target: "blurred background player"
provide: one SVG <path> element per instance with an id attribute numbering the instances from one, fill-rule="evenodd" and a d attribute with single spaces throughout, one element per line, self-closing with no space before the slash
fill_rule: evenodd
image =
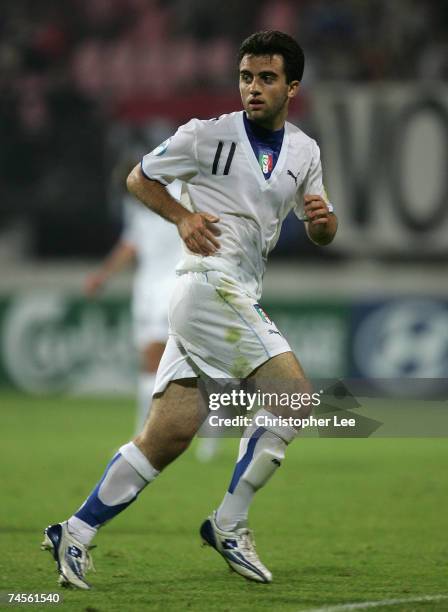
<path id="1" fill-rule="evenodd" d="M 103 261 L 98 269 L 86 278 L 84 290 L 87 297 L 93 298 L 105 287 L 110 279 L 130 265 L 136 264 L 136 268 L 133 285 L 131 310 L 132 314 L 134 343 L 139 353 L 139 370 L 137 392 L 137 406 L 135 426 L 136 434 L 141 431 L 151 405 L 156 372 L 168 338 L 168 303 L 176 279 L 175 268 L 181 257 L 182 252 L 178 235 L 176 230 L 129 195 L 123 197 L 123 230 L 116 245 Z M 204 426 L 203 436 L 199 440 L 196 450 L 196 456 L 199 461 L 206 462 L 212 459 L 217 453 L 219 441 L 216 431 L 212 436 L 205 437 L 207 432 Z M 176 181 L 167 188 L 173 197 L 179 200 L 181 195 L 181 183 Z"/>
<path id="2" fill-rule="evenodd" d="M 85 283 L 85 294 L 91 298 L 98 294 L 112 277 L 132 263 L 136 264 L 132 295 L 132 304 L 133 334 L 136 347 L 139 352 L 140 368 L 138 379 L 136 431 L 140 431 L 150 408 L 156 372 L 168 338 L 168 304 L 176 278 L 175 268 L 181 257 L 180 239 L 175 227 L 167 223 L 157 215 L 149 211 L 131 196 L 125 196 L 123 201 L 124 224 L 122 233 L 116 245 L 97 270 L 88 276 Z M 180 198 L 181 184 L 177 181 L 170 186 L 170 193 L 176 200 Z"/>

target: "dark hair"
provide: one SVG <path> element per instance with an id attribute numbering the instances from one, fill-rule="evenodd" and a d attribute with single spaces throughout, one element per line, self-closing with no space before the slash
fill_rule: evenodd
<path id="1" fill-rule="evenodd" d="M 294 80 L 302 81 L 304 69 L 304 54 L 302 49 L 295 39 L 283 32 L 274 30 L 255 32 L 243 41 L 240 47 L 238 55 L 238 66 L 245 55 L 253 55 L 258 56 L 263 55 L 267 55 L 271 56 L 275 54 L 282 55 L 284 62 L 284 68 L 287 82 L 289 83 Z"/>

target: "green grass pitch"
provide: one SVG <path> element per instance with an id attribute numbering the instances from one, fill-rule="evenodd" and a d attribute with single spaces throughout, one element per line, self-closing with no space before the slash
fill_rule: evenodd
<path id="1" fill-rule="evenodd" d="M 191 449 L 143 492 L 137 502 L 103 529 L 97 538 L 94 559 L 97 572 L 89 575 L 94 588 L 88 593 L 57 588 L 57 573 L 49 554 L 38 550 L 44 526 L 67 518 L 86 497 L 113 452 L 132 435 L 134 408 L 132 399 L 35 398 L 5 393 L 0 395 L 1 440 L 0 569 L 0 592 L 60 592 L 65 600 L 56 608 L 63 611 L 108 612 L 146 611 L 301 611 L 339 604 L 448 593 L 447 565 L 448 449 L 447 439 L 333 439 L 305 438 L 294 443 L 276 477 L 257 495 L 250 517 L 261 558 L 275 575 L 272 585 L 253 584 L 230 572 L 221 558 L 211 548 L 201 548 L 197 527 L 219 502 L 231 477 L 237 440 L 224 440 L 219 457 L 210 464 L 198 464 Z M 376 610 L 448 610 L 448 600 L 436 602 L 401 604 Z M 48 610 L 51 606 L 32 605 L 26 608 Z"/>

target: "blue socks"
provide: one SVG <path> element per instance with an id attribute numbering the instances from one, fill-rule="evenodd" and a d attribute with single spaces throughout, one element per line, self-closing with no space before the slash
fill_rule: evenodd
<path id="1" fill-rule="evenodd" d="M 147 484 L 156 478 L 159 472 L 150 464 L 148 460 L 132 441 L 120 448 L 118 453 L 114 456 L 108 465 L 101 479 L 79 510 L 67 521 L 68 531 L 79 541 L 85 545 L 89 545 L 99 527 L 116 516 L 132 503 Z"/>

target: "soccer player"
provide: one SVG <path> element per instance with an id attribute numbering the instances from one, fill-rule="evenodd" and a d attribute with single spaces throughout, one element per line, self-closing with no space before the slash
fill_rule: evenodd
<path id="1" fill-rule="evenodd" d="M 132 310 L 134 341 L 140 356 L 140 370 L 138 382 L 136 432 L 140 432 L 148 414 L 151 404 L 156 372 L 168 338 L 168 304 L 176 279 L 175 268 L 181 257 L 180 240 L 175 228 L 157 215 L 149 211 L 129 195 L 124 200 L 124 227 L 118 242 L 99 268 L 86 278 L 85 291 L 88 297 L 93 297 L 104 287 L 111 278 L 126 266 L 136 261 L 137 266 L 133 283 Z M 180 199 L 180 183 L 176 181 L 169 186 L 169 192 L 174 199 Z"/>
<path id="2" fill-rule="evenodd" d="M 257 32 L 243 42 L 239 51 L 239 82 L 243 110 L 206 121 L 194 119 L 177 130 L 176 134 L 143 158 L 142 163 L 131 172 L 127 182 L 130 192 L 168 221 L 176 225 L 184 245 L 184 256 L 177 270 L 180 274 L 169 308 L 171 333 L 157 373 L 152 410 L 142 432 L 132 441 L 123 445 L 112 459 L 102 477 L 83 505 L 67 521 L 47 527 L 43 546 L 51 550 L 59 568 L 60 582 L 88 589 L 85 575 L 90 565 L 89 546 L 98 529 L 133 502 L 144 488 L 189 446 L 204 417 L 198 397 L 198 375 L 214 379 L 250 379 L 243 384 L 264 388 L 274 382 L 297 392 L 311 391 L 301 366 L 284 337 L 258 305 L 266 259 L 277 240 L 283 220 L 291 209 L 305 222 L 309 238 L 319 246 L 332 242 L 338 225 L 323 185 L 319 148 L 314 140 L 286 121 L 289 103 L 297 95 L 304 68 L 304 54 L 295 40 L 280 31 Z M 241 440 L 239 454 L 230 484 L 218 509 L 203 522 L 199 530 L 203 540 L 216 550 L 235 572 L 248 579 L 268 584 L 273 576 L 259 559 L 247 520 L 249 507 L 255 494 L 276 471 L 284 458 L 287 445 L 297 436 L 298 429 L 289 425 L 275 426 L 272 416 L 285 414 L 285 408 L 270 402 L 257 411 L 265 426 L 248 425 Z M 171 197 L 165 187 L 176 179 L 182 181 L 182 205 Z M 295 414 L 306 417 L 311 408 L 303 408 Z"/>

